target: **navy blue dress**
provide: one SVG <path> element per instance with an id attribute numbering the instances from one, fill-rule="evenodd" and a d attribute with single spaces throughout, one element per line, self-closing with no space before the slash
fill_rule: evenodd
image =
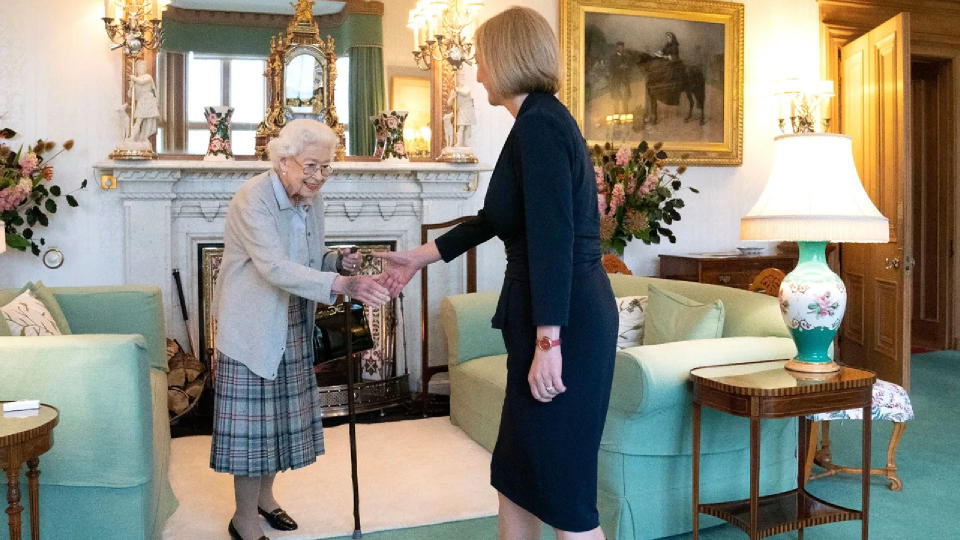
<path id="1" fill-rule="evenodd" d="M 505 277 L 492 326 L 501 330 L 507 350 L 507 386 L 498 437 L 491 464 L 491 484 L 502 494 L 552 527 L 577 533 L 598 527 L 597 496 L 597 459 L 612 383 L 618 317 L 611 285 L 600 263 L 599 216 L 593 167 L 578 126 L 565 107 L 552 94 L 532 93 L 524 101 L 492 174 L 482 210 L 476 216 L 435 240 L 443 260 L 448 262 L 470 248 L 497 235 L 505 243 L 507 262 Z M 568 390 L 545 405 L 533 399 L 527 378 L 535 351 L 536 326 L 561 326 L 562 379 Z"/>

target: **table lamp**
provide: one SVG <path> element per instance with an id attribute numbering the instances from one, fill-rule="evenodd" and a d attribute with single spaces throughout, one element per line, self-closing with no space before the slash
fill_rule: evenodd
<path id="1" fill-rule="evenodd" d="M 773 166 L 766 186 L 755 205 L 741 221 L 741 240 L 796 241 L 800 250 L 797 267 L 784 278 L 779 293 L 781 312 L 799 353 L 785 365 L 788 370 L 828 374 L 840 368 L 828 355 L 828 349 L 841 323 L 845 311 L 847 295 L 843 281 L 827 266 L 825 252 L 827 242 L 885 243 L 889 241 L 888 220 L 880 213 L 863 188 L 854 163 L 851 138 L 840 134 L 808 132 L 780 135 L 775 138 Z"/>

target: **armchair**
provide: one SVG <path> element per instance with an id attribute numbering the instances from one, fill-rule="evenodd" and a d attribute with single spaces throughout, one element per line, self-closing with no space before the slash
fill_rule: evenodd
<path id="1" fill-rule="evenodd" d="M 166 370 L 164 324 L 160 290 L 155 287 L 120 286 L 51 288 L 69 323 L 73 335 L 37 337 L 0 337 L 0 395 L 4 400 L 37 399 L 58 407 L 61 421 L 54 431 L 54 447 L 42 457 L 40 465 L 40 534 L 45 538 L 160 539 L 165 521 L 178 506 L 168 480 L 170 436 L 166 399 Z M 16 290 L 0 290 L 0 305 L 12 299 Z"/>

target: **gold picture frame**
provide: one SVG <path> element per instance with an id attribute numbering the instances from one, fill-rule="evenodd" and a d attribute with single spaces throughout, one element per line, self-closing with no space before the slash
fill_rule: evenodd
<path id="1" fill-rule="evenodd" d="M 636 145 L 642 140 L 663 143 L 672 163 L 705 166 L 737 166 L 742 164 L 743 126 L 743 3 L 685 0 L 560 0 L 560 40 L 565 71 L 562 98 L 581 128 L 589 145 L 609 143 Z"/>

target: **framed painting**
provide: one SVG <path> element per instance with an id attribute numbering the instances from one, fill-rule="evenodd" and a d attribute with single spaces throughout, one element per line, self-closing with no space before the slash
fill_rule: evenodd
<path id="1" fill-rule="evenodd" d="M 560 0 L 560 40 L 566 76 L 562 87 L 562 98 L 578 122 L 589 145 L 609 143 L 614 145 L 663 142 L 671 162 L 705 166 L 742 164 L 743 86 L 743 4 L 727 2 L 683 0 Z"/>

